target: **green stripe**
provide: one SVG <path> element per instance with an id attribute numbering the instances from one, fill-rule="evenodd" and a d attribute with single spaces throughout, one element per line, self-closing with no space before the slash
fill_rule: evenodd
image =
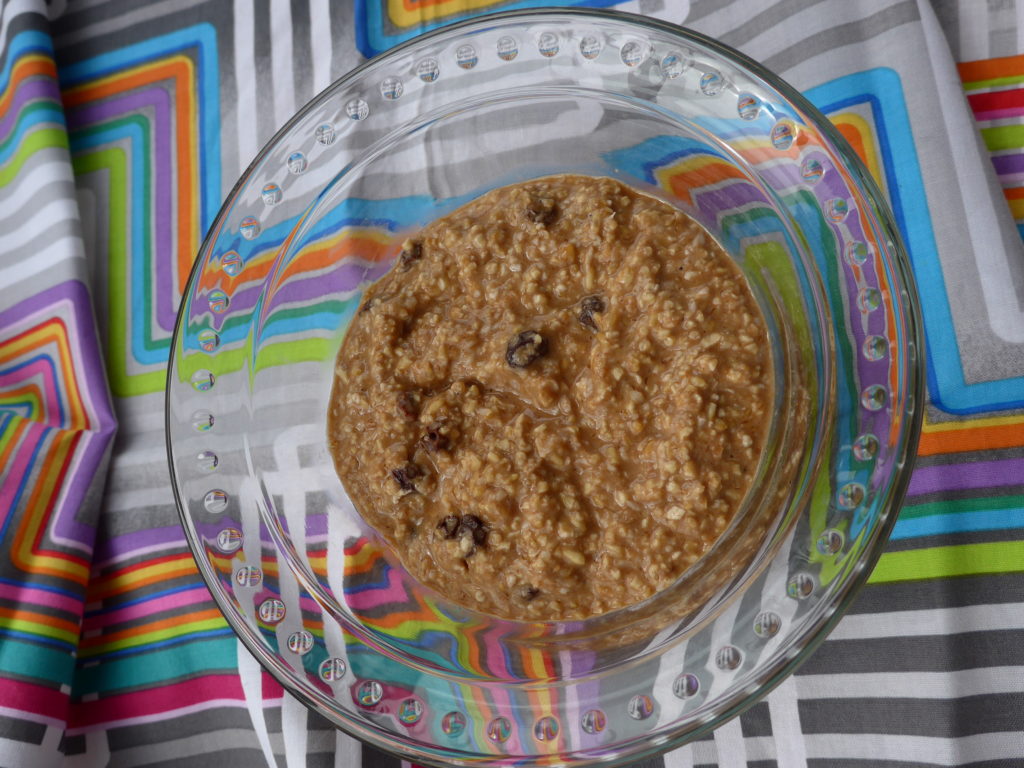
<path id="1" fill-rule="evenodd" d="M 80 659 L 92 658 L 123 650 L 143 647 L 147 645 L 194 634 L 228 627 L 226 620 L 220 614 L 217 617 L 200 621 L 193 621 L 186 624 L 147 632 L 79 651 Z"/>
<path id="2" fill-rule="evenodd" d="M 985 574 L 1019 572 L 1024 571 L 1024 541 L 1009 541 L 949 546 L 884 554 L 868 580 L 873 584 Z"/>
<path id="3" fill-rule="evenodd" d="M 54 118 L 52 122 L 58 124 L 63 125 L 63 113 L 60 106 L 51 100 L 47 99 L 30 102 L 19 111 L 17 121 L 11 130 L 6 139 L 0 142 L 0 154 L 6 151 L 9 146 L 19 138 L 18 129 L 22 122 L 31 114 L 35 112 L 52 112 Z"/>
<path id="4" fill-rule="evenodd" d="M 993 151 L 1024 148 L 1024 125 L 1007 125 L 981 129 L 981 134 L 988 150 Z"/>
<path id="5" fill-rule="evenodd" d="M 75 173 L 80 175 L 102 171 L 108 172 L 110 197 L 108 201 L 108 283 L 109 341 L 107 353 L 107 368 L 113 394 L 123 397 L 160 391 L 164 386 L 165 374 L 162 370 L 130 375 L 127 362 L 128 340 L 128 322 L 124 278 L 127 267 L 127 202 L 125 195 L 127 188 L 127 158 L 121 148 L 110 148 L 76 155 L 72 160 Z"/>
<path id="6" fill-rule="evenodd" d="M 138 199 L 133 201 L 141 206 L 143 218 L 141 252 L 134 254 L 134 258 L 142 258 L 144 296 L 141 302 L 141 321 L 143 325 L 143 345 L 148 350 L 167 350 L 170 344 L 170 335 L 156 340 L 152 325 L 152 311 L 155 301 L 155 281 L 152 274 L 155 255 L 152 240 L 152 209 L 151 200 L 153 180 L 151 165 L 151 128 L 149 120 L 139 115 L 123 117 L 71 133 L 71 146 L 73 155 L 77 155 L 76 142 L 82 139 L 104 134 L 113 129 L 128 125 L 136 126 L 143 134 L 141 153 L 142 159 L 142 188 L 132 191 Z M 131 286 L 131 275 L 126 271 L 119 279 L 119 285 Z M 133 317 L 133 323 L 140 319 Z"/>
<path id="7" fill-rule="evenodd" d="M 74 684 L 75 696 L 110 693 L 126 689 L 145 687 L 177 680 L 185 676 L 237 671 L 237 640 L 233 637 L 219 637 L 193 640 L 184 645 L 104 660 L 102 664 L 80 667 L 76 670 Z"/>
<path id="8" fill-rule="evenodd" d="M 78 631 L 71 631 L 54 627 L 35 621 L 15 616 L 11 617 L 0 617 L 0 628 L 10 629 L 18 632 L 56 639 L 67 643 L 73 646 L 77 644 L 79 637 Z"/>
<path id="9" fill-rule="evenodd" d="M 1024 75 L 1013 75 L 1011 76 L 1003 76 L 989 79 L 964 82 L 963 87 L 965 91 L 969 91 L 1006 85 L 1014 85 L 1024 83 Z"/>
<path id="10" fill-rule="evenodd" d="M 1000 497 L 985 497 L 942 501 L 905 506 L 900 510 L 899 520 L 906 520 L 939 515 L 1024 507 L 1024 495 L 1011 495 Z"/>
<path id="11" fill-rule="evenodd" d="M 43 149 L 57 147 L 68 148 L 68 139 L 66 131 L 62 128 L 58 129 L 52 128 L 33 131 L 24 141 L 15 155 L 0 171 L 0 187 L 8 185 L 20 172 L 24 164 L 32 154 Z"/>
<path id="12" fill-rule="evenodd" d="M 0 643 L 0 674 L 10 673 L 19 678 L 33 678 L 37 680 L 59 684 L 68 684 L 73 672 L 74 660 L 67 649 L 59 649 L 37 643 L 27 643 L 17 638 L 5 637 Z"/>

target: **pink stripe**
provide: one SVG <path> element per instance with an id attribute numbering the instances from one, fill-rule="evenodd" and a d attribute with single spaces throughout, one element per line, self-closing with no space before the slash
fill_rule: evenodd
<path id="1" fill-rule="evenodd" d="M 211 598 L 208 590 L 204 587 L 197 587 L 191 589 L 143 601 L 121 608 L 85 617 L 83 624 L 83 633 L 98 629 L 109 625 L 147 617 L 154 614 L 204 602 L 210 602 Z"/>
<path id="2" fill-rule="evenodd" d="M 7 599 L 20 604 L 29 604 L 37 606 L 43 606 L 60 610 L 66 611 L 77 616 L 81 614 L 82 608 L 82 601 L 72 597 L 49 591 L 18 585 L 0 584 L 0 598 Z"/>
<path id="3" fill-rule="evenodd" d="M 0 516 L 4 516 L 12 512 L 15 494 L 19 487 L 21 479 L 28 470 L 29 461 L 33 454 L 30 446 L 34 446 L 46 433 L 51 428 L 37 422 L 30 422 L 19 445 L 14 452 L 14 460 L 4 483 L 0 485 Z"/>
<path id="4" fill-rule="evenodd" d="M 45 352 L 42 347 L 36 347 L 28 352 L 33 355 L 46 355 L 48 359 L 41 359 L 35 360 L 19 370 L 0 373 L 0 386 L 9 388 L 31 379 L 41 379 L 44 396 L 43 404 L 46 409 L 44 423 L 56 427 L 62 427 L 57 418 L 60 407 L 60 399 L 54 379 L 51 374 L 54 368 L 60 366 L 59 359 L 52 356 Z"/>
<path id="5" fill-rule="evenodd" d="M 1024 109 L 1018 107 L 1014 108 L 994 109 L 975 112 L 975 119 L 981 121 L 1021 117 L 1024 113 Z"/>

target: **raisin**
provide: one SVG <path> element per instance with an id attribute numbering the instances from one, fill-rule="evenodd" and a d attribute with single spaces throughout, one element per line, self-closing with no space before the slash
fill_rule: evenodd
<path id="1" fill-rule="evenodd" d="M 416 491 L 413 480 L 423 475 L 422 471 L 420 467 L 414 463 L 408 462 L 404 466 L 397 468 L 391 470 L 391 476 L 395 481 L 403 492 L 408 493 Z"/>
<path id="2" fill-rule="evenodd" d="M 538 332 L 533 330 L 527 330 L 515 335 L 508 343 L 505 356 L 508 365 L 513 368 L 525 368 L 548 353 L 548 341 Z"/>
<path id="3" fill-rule="evenodd" d="M 488 526 L 476 515 L 469 514 L 465 515 L 447 515 L 436 527 L 443 532 L 446 539 L 465 538 L 472 541 L 474 546 L 484 546 L 489 532 Z M 466 554 L 468 555 L 475 551 L 475 547 Z"/>
<path id="4" fill-rule="evenodd" d="M 407 240 L 403 244 L 403 248 L 399 255 L 399 263 L 404 272 L 411 268 L 412 264 L 422 258 L 422 244 L 418 241 Z"/>
<path id="5" fill-rule="evenodd" d="M 428 451 L 435 452 L 447 450 L 450 446 L 450 442 L 447 436 L 441 432 L 442 424 L 432 424 L 428 429 L 421 442 Z"/>
<path id="6" fill-rule="evenodd" d="M 558 213 L 556 204 L 554 200 L 547 198 L 534 198 L 527 206 L 525 210 L 525 215 L 530 221 L 547 226 L 551 224 L 557 217 Z"/>
<path id="7" fill-rule="evenodd" d="M 523 601 L 530 602 L 540 594 L 540 590 L 538 588 L 527 585 L 522 587 L 518 591 L 518 595 Z"/>
<path id="8" fill-rule="evenodd" d="M 419 412 L 419 398 L 414 392 L 405 391 L 398 395 L 396 404 L 399 413 L 408 421 L 414 421 L 418 418 Z"/>
<path id="9" fill-rule="evenodd" d="M 479 517 L 471 514 L 462 515 L 457 535 L 464 536 L 468 535 L 472 537 L 474 544 L 481 546 L 485 544 L 488 532 L 488 528 Z"/>
<path id="10" fill-rule="evenodd" d="M 370 298 L 363 303 L 359 310 L 360 313 L 364 313 L 369 312 L 376 303 L 376 298 Z"/>
<path id="11" fill-rule="evenodd" d="M 604 300 L 599 296 L 594 295 L 584 298 L 581 302 L 581 308 L 578 317 L 580 323 L 586 327 L 595 331 L 599 330 L 593 318 L 594 313 L 600 314 L 604 312 L 606 308 Z"/>
<path id="12" fill-rule="evenodd" d="M 458 515 L 448 515 L 438 524 L 437 528 L 443 531 L 446 539 L 454 539 L 458 534 L 460 519 Z"/>

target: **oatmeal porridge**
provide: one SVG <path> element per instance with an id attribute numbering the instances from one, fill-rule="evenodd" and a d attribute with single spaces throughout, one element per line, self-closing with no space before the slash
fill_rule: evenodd
<path id="1" fill-rule="evenodd" d="M 410 573 L 454 602 L 505 618 L 555 620 L 586 618 L 644 600 L 672 583 L 714 543 L 736 513 L 753 479 L 766 437 L 773 372 L 764 318 L 741 272 L 705 230 L 675 207 L 607 178 L 556 176 L 495 189 L 406 239 L 394 268 L 367 291 L 338 355 L 327 437 L 339 475 L 357 510 L 390 543 Z"/>

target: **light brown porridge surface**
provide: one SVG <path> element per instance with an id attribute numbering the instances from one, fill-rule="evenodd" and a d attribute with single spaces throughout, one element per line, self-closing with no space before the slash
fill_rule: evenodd
<path id="1" fill-rule="evenodd" d="M 700 226 L 676 208 L 605 177 L 555 176 L 496 189 L 431 224 L 404 243 L 394 268 L 368 290 L 339 352 L 327 435 L 338 473 L 357 510 L 390 543 L 412 575 L 455 602 L 501 617 L 544 620 L 579 619 L 636 603 L 670 585 L 713 544 L 732 518 L 750 485 L 765 440 L 772 374 L 764 319 L 741 272 Z"/>

